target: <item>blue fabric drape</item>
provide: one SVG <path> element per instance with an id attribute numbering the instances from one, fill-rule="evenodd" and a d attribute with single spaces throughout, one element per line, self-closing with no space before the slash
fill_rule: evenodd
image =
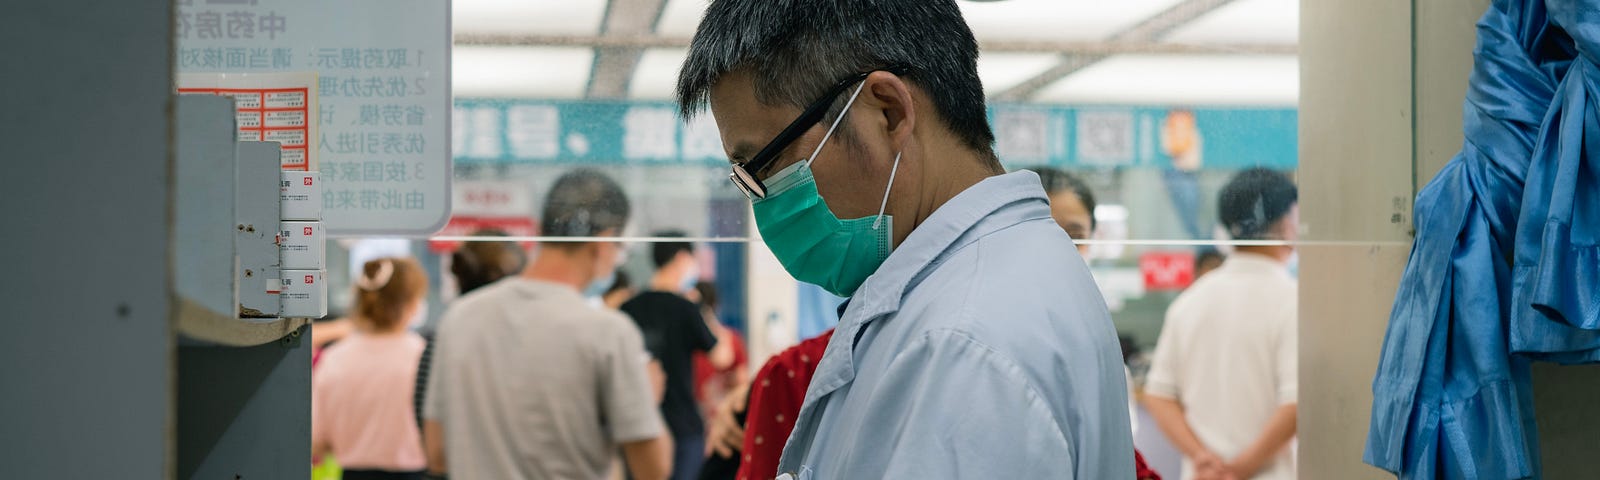
<path id="1" fill-rule="evenodd" d="M 1600 360 L 1600 160 L 1600 117 L 1593 101 L 1600 99 L 1600 0 L 1550 0 L 1545 2 L 1496 0 L 1479 23 L 1475 66 L 1464 107 L 1465 142 L 1461 152 L 1420 192 L 1414 209 L 1417 236 L 1396 298 L 1373 387 L 1374 403 L 1364 461 L 1405 478 L 1519 479 L 1540 477 L 1528 366 L 1530 361 L 1589 362 Z"/>

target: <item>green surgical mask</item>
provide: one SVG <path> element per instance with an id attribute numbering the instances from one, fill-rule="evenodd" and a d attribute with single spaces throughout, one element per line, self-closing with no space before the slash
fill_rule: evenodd
<path id="1" fill-rule="evenodd" d="M 839 219 L 834 215 L 818 192 L 810 166 L 862 89 L 858 86 L 811 156 L 780 171 L 766 181 L 770 193 L 765 198 L 755 201 L 752 206 L 757 226 L 765 243 L 788 272 L 798 280 L 817 285 L 838 296 L 851 297 L 861 285 L 886 259 L 892 248 L 892 217 L 884 214 L 889 191 L 887 186 L 878 216 L 852 219 Z M 891 187 L 900 157 L 897 153 L 889 180 Z"/>

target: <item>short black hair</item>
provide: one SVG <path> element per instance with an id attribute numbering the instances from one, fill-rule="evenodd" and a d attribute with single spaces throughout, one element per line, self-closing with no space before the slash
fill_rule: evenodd
<path id="1" fill-rule="evenodd" d="M 549 191 L 544 203 L 542 217 L 540 221 L 541 235 L 558 237 L 565 236 L 585 237 L 594 236 L 610 229 L 621 230 L 628 220 L 630 213 L 630 204 L 620 185 L 608 176 L 594 169 L 580 168 L 568 172 L 557 179 Z M 559 241 L 548 245 L 562 245 Z"/>
<path id="2" fill-rule="evenodd" d="M 693 253 L 693 246 L 687 241 L 659 241 L 652 244 L 652 260 L 656 268 L 661 268 L 674 259 L 679 252 Z M 651 237 L 666 238 L 686 238 L 686 233 L 680 230 L 664 230 L 653 233 Z"/>
<path id="3" fill-rule="evenodd" d="M 1053 196 L 1058 193 L 1068 191 L 1072 192 L 1084 206 L 1089 213 L 1091 230 L 1097 229 L 1097 220 L 1094 214 L 1097 204 L 1093 191 L 1082 179 L 1067 172 L 1054 168 L 1042 166 L 1027 167 L 1023 169 L 1035 172 L 1040 178 L 1042 186 L 1047 195 Z"/>
<path id="4" fill-rule="evenodd" d="M 690 118 L 705 106 L 711 88 L 728 72 L 743 70 L 752 74 L 756 97 L 764 104 L 805 108 L 840 80 L 856 74 L 901 64 L 911 67 L 903 77 L 927 93 L 944 123 L 966 145 L 996 168 L 1000 166 L 991 149 L 995 139 L 987 118 L 983 88 L 977 73 L 978 44 L 954 0 L 712 0 L 700 23 L 678 78 L 677 98 L 682 116 Z M 836 102 L 835 112 L 843 106 L 844 97 Z"/>
<path id="5" fill-rule="evenodd" d="M 1239 240 L 1261 240 L 1271 229 L 1298 201 L 1297 187 L 1284 173 L 1260 167 L 1244 170 L 1236 174 L 1221 190 L 1218 201 L 1219 219 L 1232 237 Z"/>

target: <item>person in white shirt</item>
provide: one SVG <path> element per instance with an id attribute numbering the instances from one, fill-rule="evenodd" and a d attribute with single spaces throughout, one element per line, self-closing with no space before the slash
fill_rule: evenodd
<path id="1" fill-rule="evenodd" d="M 1287 268 L 1293 245 L 1241 246 L 1218 269 L 1201 278 L 1170 305 L 1146 382 L 1146 406 L 1163 432 L 1185 456 L 1182 478 L 1189 480 L 1228 479 L 1295 479 L 1295 464 L 1289 446 L 1296 432 L 1297 394 L 1297 284 Z M 1264 168 L 1241 171 L 1222 190 L 1219 200 L 1219 219 L 1235 239 L 1295 241 L 1297 222 L 1297 189 L 1285 175 Z"/>

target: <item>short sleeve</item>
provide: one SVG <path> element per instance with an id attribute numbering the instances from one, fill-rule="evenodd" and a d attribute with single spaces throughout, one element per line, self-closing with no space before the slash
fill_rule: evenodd
<path id="1" fill-rule="evenodd" d="M 596 366 L 599 383 L 602 413 L 607 422 L 608 433 L 618 444 L 649 439 L 661 434 L 662 424 L 648 377 L 647 366 L 650 357 L 636 328 L 626 320 L 618 319 L 619 328 L 612 329 L 611 335 L 597 344 Z"/>
<path id="2" fill-rule="evenodd" d="M 1183 334 L 1174 311 L 1179 306 L 1176 302 L 1169 310 L 1152 357 L 1144 388 L 1145 394 L 1175 400 L 1179 398 L 1181 382 L 1179 362 L 1183 353 L 1178 351 L 1180 347 L 1180 338 Z"/>
<path id="3" fill-rule="evenodd" d="M 690 333 L 692 349 L 698 351 L 706 352 L 715 347 L 718 341 L 714 334 L 710 329 L 698 307 L 685 299 L 684 304 L 685 308 L 684 319 L 686 331 Z"/>
<path id="4" fill-rule="evenodd" d="M 1281 320 L 1279 332 L 1276 339 L 1276 382 L 1278 401 L 1279 405 L 1297 404 L 1298 396 L 1298 314 L 1297 302 L 1290 302 L 1285 311 Z"/>
<path id="5" fill-rule="evenodd" d="M 422 354 L 419 358 L 416 379 L 413 386 L 413 408 L 415 418 L 420 428 L 423 424 L 424 416 L 424 408 L 428 385 L 431 377 L 432 358 L 435 347 L 434 340 L 430 336 L 426 341 Z"/>
<path id="6" fill-rule="evenodd" d="M 446 347 L 447 334 L 444 327 L 454 322 L 441 321 L 440 329 L 435 332 L 433 340 L 428 344 L 425 354 L 426 368 L 419 371 L 419 375 L 426 375 L 423 396 L 421 416 L 424 421 L 430 420 L 444 423 L 445 399 L 444 392 L 453 391 L 444 385 L 450 376 L 450 367 Z M 446 319 L 450 316 L 447 312 Z"/>

